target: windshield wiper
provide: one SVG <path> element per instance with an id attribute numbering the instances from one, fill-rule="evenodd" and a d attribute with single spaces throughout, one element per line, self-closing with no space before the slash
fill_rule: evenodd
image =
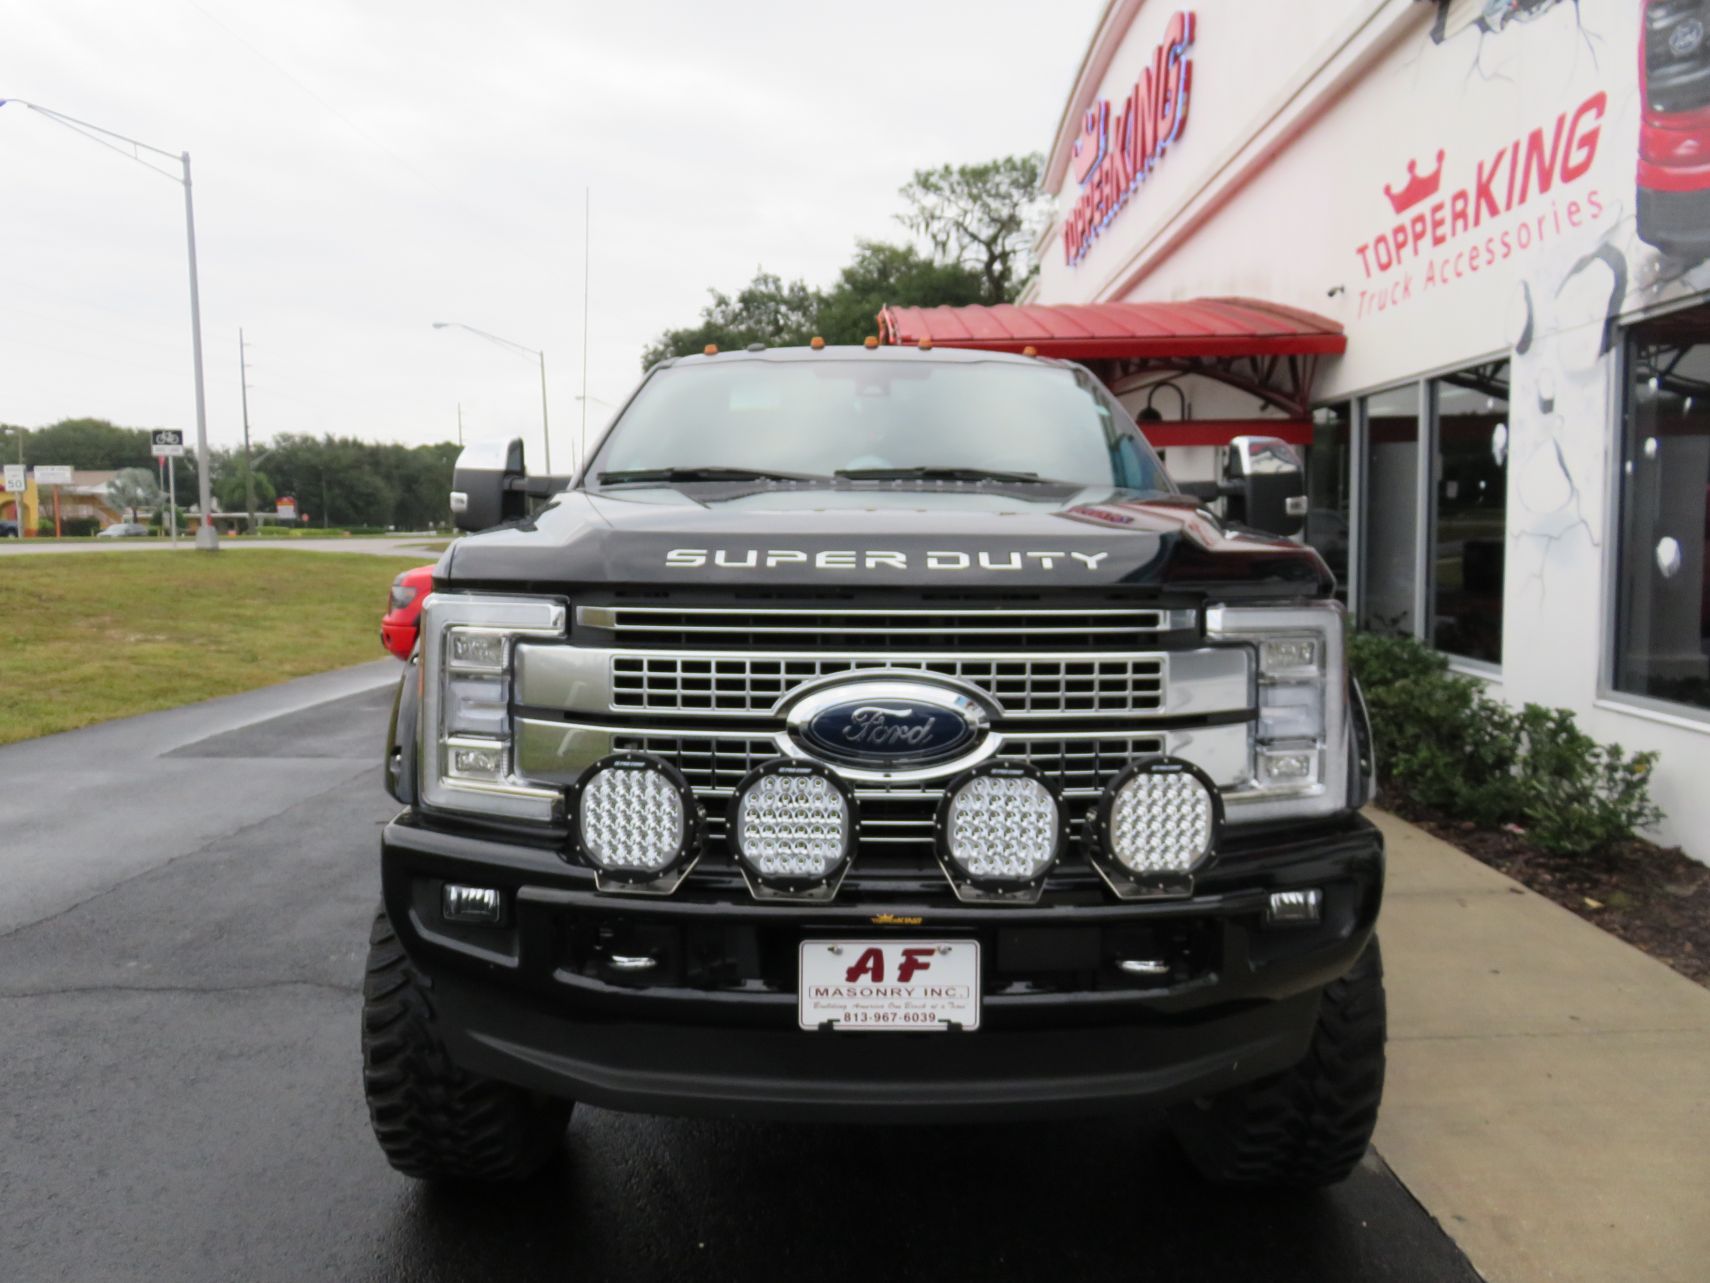
<path id="1" fill-rule="evenodd" d="M 803 481 L 826 480 L 822 475 L 736 467 L 706 466 L 669 467 L 601 472 L 596 479 L 602 484 L 619 484 L 635 482 L 703 482 L 764 480 Z"/>
<path id="2" fill-rule="evenodd" d="M 1034 483 L 1043 483 L 1047 481 L 1034 472 L 997 470 L 959 466 L 922 466 L 918 467 L 883 467 L 838 469 L 835 475 L 846 479 L 863 480 L 903 480 L 988 481 Z"/>

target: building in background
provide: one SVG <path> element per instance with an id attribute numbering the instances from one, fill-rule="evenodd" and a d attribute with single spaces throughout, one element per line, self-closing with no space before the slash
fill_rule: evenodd
<path id="1" fill-rule="evenodd" d="M 1699 786 L 1710 745 L 1710 42 L 1710 7 L 1696 0 L 1323 0 L 1310 6 L 1205 0 L 1189 9 L 1152 0 L 1113 0 L 1104 11 L 1057 127 L 1046 173 L 1054 211 L 1039 245 L 1042 269 L 1024 302 L 1087 328 L 1107 303 L 1177 304 L 1176 326 L 1199 324 L 1193 300 L 1237 296 L 1310 313 L 1345 335 L 1345 351 L 1312 358 L 1300 398 L 1276 396 L 1283 357 L 1248 358 L 1241 378 L 1167 358 L 1120 363 L 1115 347 L 1088 348 L 1101 374 L 1159 443 L 1178 477 L 1210 477 L 1231 426 L 1270 422 L 1305 449 L 1310 506 L 1304 535 L 1325 553 L 1361 626 L 1421 637 L 1511 700 L 1571 708 L 1598 738 L 1662 754 L 1654 792 L 1669 816 L 1663 836 L 1710 860 L 1710 793 Z M 1026 314 L 1001 308 L 961 324 L 1003 326 Z M 1108 318 L 1127 326 L 1146 314 L 1118 308 Z"/>

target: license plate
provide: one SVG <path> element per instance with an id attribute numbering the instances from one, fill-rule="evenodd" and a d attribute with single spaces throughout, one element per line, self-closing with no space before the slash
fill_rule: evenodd
<path id="1" fill-rule="evenodd" d="M 934 941 L 894 937 L 882 940 L 813 940 L 801 942 L 799 962 L 799 1025 L 804 1029 L 873 1030 L 977 1030 L 980 1019 L 980 944 L 975 940 Z"/>

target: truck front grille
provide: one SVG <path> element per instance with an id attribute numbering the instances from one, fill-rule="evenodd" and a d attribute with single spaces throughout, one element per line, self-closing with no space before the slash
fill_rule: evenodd
<path id="1" fill-rule="evenodd" d="M 616 654 L 612 660 L 612 706 L 616 709 L 661 713 L 765 714 L 801 683 L 833 674 L 865 669 L 906 669 L 932 672 L 965 681 L 988 692 L 1013 716 L 1155 711 L 1163 704 L 1165 663 L 1162 655 L 1094 656 L 1053 655 L 967 656 L 863 655 L 763 657 L 710 653 L 696 654 Z"/>

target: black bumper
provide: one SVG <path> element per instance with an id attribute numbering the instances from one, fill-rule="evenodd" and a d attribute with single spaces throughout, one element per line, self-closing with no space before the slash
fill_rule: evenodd
<path id="1" fill-rule="evenodd" d="M 1201 1096 L 1288 1067 L 1307 1051 L 1321 988 L 1350 968 L 1373 930 L 1382 892 L 1383 854 L 1380 834 L 1362 818 L 1233 839 L 1189 900 L 1119 903 L 1084 868 L 1062 867 L 1038 907 L 993 908 L 956 903 L 941 879 L 897 877 L 846 883 L 835 903 L 823 906 L 757 904 L 736 878 L 704 867 L 673 897 L 657 900 L 596 895 L 586 871 L 566 864 L 546 842 L 432 826 L 408 812 L 388 826 L 383 837 L 383 892 L 391 921 L 432 991 L 437 1025 L 451 1057 L 471 1071 L 604 1107 L 642 1112 L 889 1121 L 1104 1112 Z M 983 973 L 982 1026 L 975 1032 L 835 1033 L 797 1028 L 795 958 L 800 939 L 813 936 L 979 938 Z M 453 927 L 438 917 L 439 890 L 447 879 L 502 887 L 507 920 L 499 927 Z M 1311 886 L 1323 891 L 1324 917 L 1316 926 L 1269 926 L 1263 919 L 1269 892 Z M 1139 979 L 1119 971 L 1116 960 L 1139 953 L 1169 962 L 1168 975 Z M 641 954 L 659 960 L 641 981 L 613 967 L 611 958 Z"/>

